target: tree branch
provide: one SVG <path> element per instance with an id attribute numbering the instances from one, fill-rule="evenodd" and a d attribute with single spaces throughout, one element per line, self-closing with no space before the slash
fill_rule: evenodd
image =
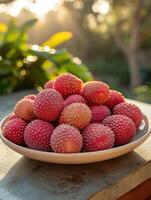
<path id="1" fill-rule="evenodd" d="M 139 47 L 140 43 L 140 25 L 141 15 L 141 11 L 142 9 L 144 4 L 144 0 L 137 0 L 137 1 L 134 11 L 132 18 L 132 27 L 131 31 L 132 37 L 131 46 L 132 50 L 137 49 Z"/>
<path id="2" fill-rule="evenodd" d="M 0 4 L 3 3 L 10 3 L 14 1 L 15 0 L 0 0 Z"/>

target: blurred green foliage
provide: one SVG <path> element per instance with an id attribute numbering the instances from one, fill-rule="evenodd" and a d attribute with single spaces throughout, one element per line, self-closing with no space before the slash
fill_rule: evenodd
<path id="1" fill-rule="evenodd" d="M 57 46 L 70 39 L 73 35 L 69 32 L 61 32 L 56 34 L 52 36 L 40 46 L 36 45 L 29 45 L 27 42 L 27 30 L 36 23 L 37 19 L 33 19 L 21 25 L 17 26 L 15 21 L 11 21 L 7 27 L 5 24 L 0 23 L 0 94 L 4 94 L 19 90 L 24 89 L 41 86 L 42 87 L 47 80 L 55 78 L 59 74 L 63 72 L 68 72 L 72 73 L 76 75 L 85 81 L 92 80 L 92 74 L 88 71 L 87 66 L 82 63 L 79 59 L 74 57 L 65 49 L 51 49 Z"/>

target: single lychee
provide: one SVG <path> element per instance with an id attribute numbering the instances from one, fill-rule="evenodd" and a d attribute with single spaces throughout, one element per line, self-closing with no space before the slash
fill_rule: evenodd
<path id="1" fill-rule="evenodd" d="M 64 102 L 64 107 L 66 107 L 71 104 L 74 103 L 82 103 L 87 104 L 87 103 L 83 96 L 76 94 L 69 96 Z"/>
<path id="2" fill-rule="evenodd" d="M 54 81 L 55 80 L 50 80 L 46 82 L 44 86 L 44 89 L 53 89 Z"/>
<path id="3" fill-rule="evenodd" d="M 59 122 L 61 123 L 59 124 L 69 124 L 74 126 L 79 129 L 82 129 L 88 125 L 91 120 L 91 112 L 90 108 L 86 105 L 82 103 L 75 103 L 71 104 L 69 106 L 65 107 L 61 114 Z"/>
<path id="4" fill-rule="evenodd" d="M 35 118 L 35 116 L 33 110 L 33 102 L 35 101 L 25 98 L 23 99 L 22 99 L 18 102 L 17 103 L 15 106 L 14 111 L 15 115 L 19 118 L 21 118 L 27 121 L 30 121 Z"/>
<path id="5" fill-rule="evenodd" d="M 115 136 L 115 145 L 117 145 L 117 146 L 126 144 L 130 142 L 136 133 L 136 128 L 134 122 L 129 118 L 123 115 L 112 115 L 103 120 L 103 125 L 110 127 L 112 129 Z"/>
<path id="6" fill-rule="evenodd" d="M 112 130 L 110 128 L 99 123 L 91 123 L 82 131 L 83 141 L 83 149 L 86 151 L 96 151 L 108 149 L 112 148 L 114 145 L 115 137 Z"/>
<path id="7" fill-rule="evenodd" d="M 124 115 L 132 119 L 134 122 L 136 126 L 136 128 L 139 128 L 140 125 L 143 117 L 142 114 L 141 110 L 135 105 L 130 103 L 124 102 L 122 103 L 121 103 L 115 106 L 113 110 L 113 114 L 117 114 Z"/>
<path id="8" fill-rule="evenodd" d="M 16 119 L 12 119 L 6 122 L 5 126 L 4 124 L 3 133 L 4 137 L 10 141 L 16 144 L 21 145 L 24 143 L 24 138 L 23 136 L 24 130 L 27 125 L 27 123 L 23 120 L 19 118 L 14 118 Z"/>
<path id="9" fill-rule="evenodd" d="M 25 96 L 24 99 L 29 99 L 34 101 L 36 97 L 36 95 L 32 94 Z"/>
<path id="10" fill-rule="evenodd" d="M 110 90 L 109 97 L 108 101 L 106 102 L 105 103 L 105 104 L 108 108 L 113 109 L 116 105 L 125 101 L 124 98 L 124 96 L 122 95 L 123 94 L 115 90 Z"/>
<path id="11" fill-rule="evenodd" d="M 99 81 L 89 81 L 91 82 L 87 82 L 84 86 L 83 91 L 82 93 L 84 97 L 89 103 L 94 104 L 102 104 L 106 102 L 108 100 L 109 96 L 109 89 L 108 85 L 103 82 Z"/>
<path id="12" fill-rule="evenodd" d="M 42 91 L 37 95 L 37 96 L 34 102 L 33 107 L 33 108 L 35 115 L 37 118 L 49 121 L 54 121 L 58 119 L 62 110 L 63 110 L 64 106 L 64 101 L 60 93 L 57 91 L 53 89 L 46 89 Z"/>
<path id="13" fill-rule="evenodd" d="M 60 75 L 56 78 L 54 85 L 54 89 L 55 89 L 65 98 L 73 94 L 80 94 L 83 84 L 82 80 L 73 75 L 69 73 L 65 73 Z"/>
<path id="14" fill-rule="evenodd" d="M 43 151 L 49 151 L 51 150 L 50 143 L 50 138 L 53 132 L 53 126 L 48 122 L 41 120 L 38 119 L 34 120 L 27 125 L 24 132 L 24 140 L 27 146 L 32 149 Z"/>
<path id="15" fill-rule="evenodd" d="M 107 117 L 111 115 L 111 112 L 109 108 L 104 105 L 95 105 L 91 106 L 92 117 L 91 122 L 92 123 L 100 123 Z"/>
<path id="16" fill-rule="evenodd" d="M 63 153 L 75 153 L 80 152 L 80 151 L 82 147 L 82 137 L 78 129 L 70 125 L 66 124 L 61 124 L 63 125 L 60 125 L 54 130 L 52 135 L 51 138 L 51 147 L 54 152 Z"/>

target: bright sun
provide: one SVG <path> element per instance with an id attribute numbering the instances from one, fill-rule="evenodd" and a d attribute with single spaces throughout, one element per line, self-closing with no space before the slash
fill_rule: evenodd
<path id="1" fill-rule="evenodd" d="M 41 18 L 45 16 L 46 13 L 50 10 L 55 10 L 62 4 L 62 0 L 37 0 L 34 2 L 33 2 L 30 0 L 18 0 L 8 5 L 3 5 L 3 11 L 5 10 L 11 15 L 15 17 L 17 17 L 21 11 L 23 9 L 27 9 L 34 13 L 37 17 Z M 0 10 L 1 12 L 2 10 L 2 9 Z"/>
<path id="2" fill-rule="evenodd" d="M 99 13 L 103 15 L 109 14 L 108 13 L 110 8 L 110 4 L 109 1 L 105 0 L 99 0 L 95 3 L 94 4 L 92 8 L 94 12 Z"/>

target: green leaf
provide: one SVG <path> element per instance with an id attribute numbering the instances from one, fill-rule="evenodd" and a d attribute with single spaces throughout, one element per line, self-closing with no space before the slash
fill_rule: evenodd
<path id="1" fill-rule="evenodd" d="M 61 67 L 61 71 L 64 71 L 69 72 L 75 75 L 80 78 L 84 81 L 87 82 L 85 81 L 89 81 L 93 80 L 93 78 L 92 74 L 91 74 L 86 66 L 87 65 L 81 64 L 77 64 L 73 62 L 69 63 L 67 63 Z"/>
<path id="2" fill-rule="evenodd" d="M 73 33 L 65 31 L 63 32 L 59 32 L 53 35 L 46 41 L 41 45 L 44 46 L 49 46 L 50 48 L 54 48 L 71 39 L 73 35 L 71 34 Z"/>
<path id="3" fill-rule="evenodd" d="M 6 32 L 8 27 L 7 26 L 7 25 L 1 22 L 0 23 L 0 33 Z"/>
<path id="4" fill-rule="evenodd" d="M 12 67 L 12 63 L 8 60 L 7 61 L 5 60 L 0 60 L 0 76 L 2 76 L 10 74 L 11 72 Z"/>
<path id="5" fill-rule="evenodd" d="M 33 26 L 37 21 L 37 19 L 32 19 L 28 21 L 23 24 L 22 24 L 20 28 L 23 30 L 21 31 L 24 31 Z"/>

